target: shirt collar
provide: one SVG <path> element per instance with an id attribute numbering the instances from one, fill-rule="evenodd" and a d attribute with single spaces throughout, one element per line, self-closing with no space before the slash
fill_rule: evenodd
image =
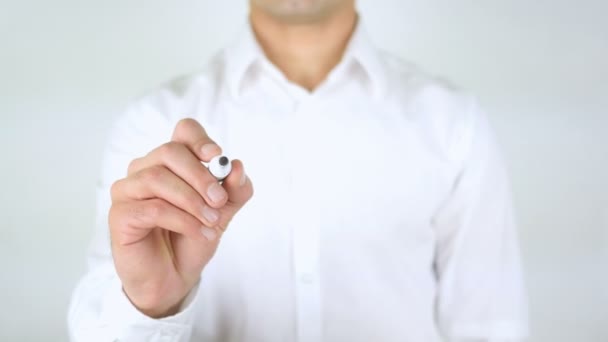
<path id="1" fill-rule="evenodd" d="M 370 84 L 374 96 L 380 96 L 386 91 L 387 85 L 387 79 L 384 62 L 379 52 L 373 45 L 364 26 L 360 17 L 345 51 L 341 64 L 353 61 L 360 66 Z M 234 42 L 225 49 L 226 67 L 226 77 L 228 89 L 232 96 L 236 98 L 240 96 L 242 84 L 250 69 L 255 63 L 266 59 L 263 51 L 257 41 L 251 25 L 248 23 Z"/>
<path id="2" fill-rule="evenodd" d="M 384 94 L 387 88 L 387 77 L 384 60 L 383 60 L 379 50 L 374 46 L 368 34 L 365 26 L 360 16 L 358 22 L 344 55 L 343 61 L 347 61 L 350 59 L 359 65 L 369 81 L 374 96 L 379 96 Z"/>
<path id="3" fill-rule="evenodd" d="M 226 75 L 227 85 L 231 94 L 236 98 L 240 93 L 242 83 L 248 71 L 255 62 L 265 57 L 262 49 L 256 39 L 250 24 L 248 23 L 234 42 L 225 49 Z"/>

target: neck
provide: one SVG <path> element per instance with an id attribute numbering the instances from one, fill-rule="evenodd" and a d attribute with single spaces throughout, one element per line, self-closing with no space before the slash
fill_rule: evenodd
<path id="1" fill-rule="evenodd" d="M 283 21 L 254 6 L 251 7 L 250 21 L 258 41 L 268 59 L 291 81 L 310 91 L 314 90 L 327 76 L 330 72 L 341 60 L 347 45 L 356 25 L 357 17 L 354 2 L 346 2 L 346 5 L 342 6 L 321 21 L 317 22 L 295 24 Z"/>

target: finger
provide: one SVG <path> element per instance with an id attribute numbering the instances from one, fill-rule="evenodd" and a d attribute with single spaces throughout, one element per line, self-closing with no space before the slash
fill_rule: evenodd
<path id="1" fill-rule="evenodd" d="M 253 186 L 245 171 L 243 163 L 240 160 L 236 159 L 232 161 L 232 171 L 224 181 L 223 186 L 228 194 L 228 203 L 233 206 L 240 208 L 253 196 Z"/>
<path id="2" fill-rule="evenodd" d="M 208 205 L 214 208 L 219 208 L 225 205 L 228 199 L 228 195 L 216 179 L 191 151 L 182 144 L 175 142 L 170 142 L 162 145 L 148 154 L 147 156 L 135 160 L 130 163 L 128 174 L 130 176 L 144 169 L 159 165 L 164 166 L 187 183 L 203 197 Z"/>
<path id="3" fill-rule="evenodd" d="M 253 195 L 253 186 L 251 181 L 246 174 L 243 164 L 240 160 L 232 160 L 232 171 L 224 181 L 223 186 L 226 190 L 228 194 L 228 201 L 224 207 L 220 210 L 222 218 L 220 220 L 219 227 L 223 230 L 225 230 L 233 216 L 249 201 Z"/>
<path id="4" fill-rule="evenodd" d="M 129 245 L 140 241 L 150 234 L 153 229 L 158 228 L 163 229 L 186 236 L 192 239 L 214 241 L 218 236 L 217 230 L 202 225 L 200 221 L 193 216 L 182 210 L 161 199 L 150 199 L 150 200 L 127 202 L 123 202 L 113 205 L 110 211 L 110 226 L 113 227 L 113 240 L 122 245 Z"/>
<path id="5" fill-rule="evenodd" d="M 172 137 L 172 141 L 182 143 L 192 151 L 201 161 L 208 162 L 214 157 L 222 154 L 222 150 L 207 134 L 204 128 L 194 119 L 187 118 L 181 120 L 177 123 Z"/>
<path id="6" fill-rule="evenodd" d="M 214 226 L 218 222 L 220 215 L 219 211 L 207 205 L 203 197 L 195 190 L 183 180 L 165 167 L 160 165 L 156 165 L 149 168 L 141 170 L 129 177 L 114 183 L 111 190 L 112 200 L 117 201 L 142 200 L 156 198 L 160 198 L 185 211 L 198 219 L 207 226 Z"/>

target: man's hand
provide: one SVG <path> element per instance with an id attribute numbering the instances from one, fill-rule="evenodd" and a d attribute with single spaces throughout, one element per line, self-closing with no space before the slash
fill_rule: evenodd
<path id="1" fill-rule="evenodd" d="M 127 177 L 114 183 L 111 190 L 112 204 L 109 214 L 109 221 L 112 249 L 115 266 L 122 283 L 124 291 L 131 301 L 142 313 L 155 318 L 164 317 L 176 313 L 183 300 L 197 282 L 204 267 L 213 256 L 222 234 L 226 229 L 231 219 L 253 194 L 253 188 L 240 161 L 234 159 L 231 173 L 221 185 L 200 161 L 207 162 L 221 153 L 220 147 L 213 142 L 199 123 L 191 119 L 184 119 L 177 124 L 171 142 L 162 145 L 141 158 L 133 160 L 129 166 Z"/>

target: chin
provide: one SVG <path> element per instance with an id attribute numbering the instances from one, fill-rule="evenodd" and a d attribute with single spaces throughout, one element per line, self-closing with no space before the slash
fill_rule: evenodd
<path id="1" fill-rule="evenodd" d="M 283 21 L 294 22 L 312 22 L 320 20 L 331 14 L 336 5 L 340 4 L 341 0 L 254 0 L 253 3 L 263 9 L 274 17 Z"/>

